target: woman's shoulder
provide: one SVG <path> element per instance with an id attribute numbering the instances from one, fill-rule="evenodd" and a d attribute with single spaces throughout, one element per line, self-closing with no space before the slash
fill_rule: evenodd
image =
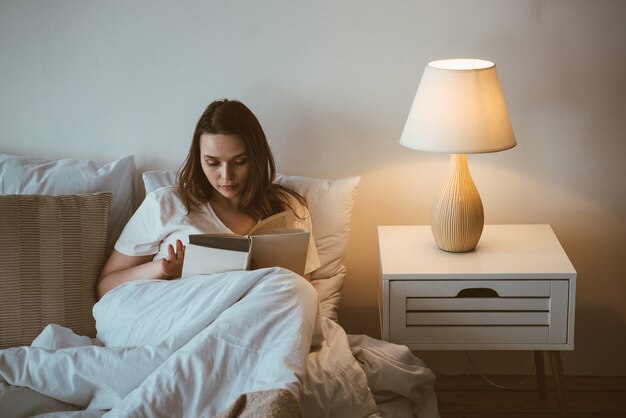
<path id="1" fill-rule="evenodd" d="M 181 198 L 180 192 L 177 186 L 165 186 L 157 189 L 147 194 L 145 198 L 144 203 L 148 204 L 157 208 L 160 212 L 170 216 L 173 214 L 184 210 L 186 212 L 185 206 Z"/>

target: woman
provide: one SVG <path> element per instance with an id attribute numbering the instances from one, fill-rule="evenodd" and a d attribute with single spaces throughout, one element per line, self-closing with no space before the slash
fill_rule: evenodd
<path id="1" fill-rule="evenodd" d="M 125 227 L 101 273 L 97 288 L 98 298 L 124 282 L 141 279 L 167 279 L 180 278 L 188 235 L 199 233 L 232 233 L 244 235 L 260 220 L 286 209 L 294 211 L 297 227 L 311 232 L 310 216 L 304 199 L 294 191 L 273 183 L 275 175 L 275 163 L 264 133 L 256 117 L 245 105 L 237 101 L 223 100 L 211 103 L 198 121 L 188 155 L 177 176 L 177 186 L 160 189 L 149 194 Z M 304 276 L 310 280 L 310 273 L 320 266 L 318 254 L 311 234 Z"/>

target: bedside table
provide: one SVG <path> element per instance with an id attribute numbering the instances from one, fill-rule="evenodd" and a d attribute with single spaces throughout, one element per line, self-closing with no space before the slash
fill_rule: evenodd
<path id="1" fill-rule="evenodd" d="M 560 350 L 574 350 L 574 327 L 576 272 L 549 225 L 485 225 L 481 238 L 475 250 L 465 253 L 449 253 L 438 249 L 429 226 L 378 226 L 381 275 L 380 308 L 382 339 L 404 345 L 413 350 L 534 350 L 540 394 L 545 397 L 545 377 L 543 373 L 543 351 L 548 351 L 561 411 L 566 413 L 565 393 Z"/>

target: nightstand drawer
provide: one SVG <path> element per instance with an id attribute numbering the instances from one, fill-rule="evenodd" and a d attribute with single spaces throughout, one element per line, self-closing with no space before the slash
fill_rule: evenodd
<path id="1" fill-rule="evenodd" d="M 567 330 L 569 281 L 563 280 L 391 280 L 390 285 L 390 340 L 394 342 L 421 346 L 436 345 L 440 348 L 454 348 L 458 345 L 468 348 L 472 345 L 491 344 L 567 344 Z"/>

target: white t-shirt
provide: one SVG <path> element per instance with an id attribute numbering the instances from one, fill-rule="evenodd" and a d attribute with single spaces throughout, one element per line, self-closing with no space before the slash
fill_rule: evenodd
<path id="1" fill-rule="evenodd" d="M 167 249 L 169 244 L 174 245 L 178 238 L 187 246 L 189 234 L 228 233 L 233 233 L 217 216 L 208 202 L 197 210 L 188 213 L 176 186 L 171 186 L 158 189 L 146 195 L 145 199 L 126 225 L 115 245 L 115 249 L 120 253 L 131 256 L 155 255 L 153 259 L 161 259 L 167 256 Z M 292 198 L 289 203 L 294 209 L 296 215 L 294 227 L 312 232 L 311 218 L 308 209 Z M 312 234 L 311 233 L 305 269 L 305 275 L 320 267 L 320 261 Z"/>

